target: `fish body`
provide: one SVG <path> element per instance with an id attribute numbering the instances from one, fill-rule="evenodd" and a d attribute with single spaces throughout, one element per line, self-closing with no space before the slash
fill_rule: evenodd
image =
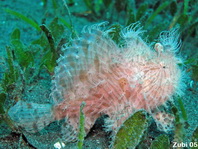
<path id="1" fill-rule="evenodd" d="M 65 119 L 66 126 L 61 131 L 66 131 L 70 130 L 75 139 L 78 132 L 79 124 L 79 116 L 80 106 L 83 100 L 86 104 L 83 110 L 85 117 L 85 128 L 87 134 L 98 118 L 103 115 L 109 116 L 105 124 L 106 130 L 117 130 L 121 125 L 131 114 L 140 109 L 144 109 L 151 113 L 155 109 L 162 105 L 175 94 L 181 95 L 183 86 L 182 79 L 182 72 L 178 66 L 181 61 L 175 54 L 179 47 L 177 30 L 163 32 L 160 36 L 160 40 L 153 48 L 143 41 L 140 36 L 143 32 L 137 23 L 124 28 L 121 33 L 124 44 L 119 47 L 109 36 L 109 32 L 113 31 L 103 29 L 104 23 L 99 24 L 84 28 L 82 32 L 82 36 L 75 39 L 68 45 L 63 46 L 63 53 L 57 61 L 57 65 L 55 69 L 55 74 L 52 82 L 51 95 L 55 102 L 52 106 L 46 106 L 46 108 L 40 108 L 39 104 L 22 102 L 18 103 L 8 111 L 10 116 L 19 126 L 23 126 L 27 132 L 37 132 L 50 123 L 56 120 Z M 20 121 L 28 111 L 28 104 L 32 104 L 31 108 L 39 111 L 37 115 L 37 119 L 29 113 L 29 117 L 26 115 L 30 120 L 32 116 L 32 121 L 25 125 L 26 121 Z M 21 110 L 21 105 L 23 105 L 23 110 Z M 43 116 L 45 120 L 42 120 Z"/>

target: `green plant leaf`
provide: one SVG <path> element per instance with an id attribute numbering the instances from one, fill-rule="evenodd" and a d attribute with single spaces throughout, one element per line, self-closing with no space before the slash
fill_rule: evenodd
<path id="1" fill-rule="evenodd" d="M 22 68 L 25 68 L 32 63 L 33 64 L 34 59 L 31 52 L 29 51 L 25 51 L 25 47 L 20 40 L 12 40 L 11 42 L 14 48 L 14 51 L 16 55 L 17 60 L 19 64 Z"/>
<path id="2" fill-rule="evenodd" d="M 45 34 L 48 40 L 49 46 L 50 44 L 50 49 L 52 53 L 56 54 L 56 51 L 54 38 L 51 31 L 49 29 L 44 23 L 43 25 L 42 23 L 41 28 Z"/>
<path id="3" fill-rule="evenodd" d="M 40 45 L 43 49 L 47 49 L 50 48 L 49 43 L 45 34 L 43 34 L 40 36 L 41 37 L 35 40 L 30 44 L 33 44 Z"/>
<path id="4" fill-rule="evenodd" d="M 149 40 L 152 41 L 157 38 L 157 37 L 163 29 L 165 25 L 166 26 L 168 24 L 165 23 L 160 23 L 158 24 L 154 26 L 153 25 L 153 29 L 149 31 L 148 32 L 149 36 Z"/>
<path id="5" fill-rule="evenodd" d="M 183 142 L 186 134 L 186 126 L 189 124 L 185 121 L 184 120 L 180 105 L 179 104 L 177 108 L 174 104 L 173 106 L 172 104 L 171 109 L 175 117 L 175 124 L 174 137 L 174 141 L 177 142 Z M 179 96 L 178 98 L 180 98 Z"/>
<path id="6" fill-rule="evenodd" d="M 177 5 L 176 1 L 173 0 L 170 5 L 170 12 L 173 17 L 177 11 Z"/>
<path id="7" fill-rule="evenodd" d="M 94 9 L 97 15 L 99 16 L 101 11 L 103 7 L 102 8 L 103 4 L 103 1 L 102 0 L 98 0 L 94 2 Z"/>
<path id="8" fill-rule="evenodd" d="M 143 3 L 139 8 L 136 14 L 136 21 L 139 21 L 141 18 L 142 17 L 146 14 L 146 12 L 148 9 L 148 4 L 147 3 Z"/>
<path id="9" fill-rule="evenodd" d="M 196 60 L 195 58 L 190 58 L 186 60 L 185 60 L 184 64 L 186 65 L 188 64 L 192 64 L 197 61 Z"/>
<path id="10" fill-rule="evenodd" d="M 194 65 L 192 65 L 192 76 L 193 80 L 198 81 L 198 60 L 197 63 Z"/>
<path id="11" fill-rule="evenodd" d="M 54 71 L 54 69 L 56 65 L 56 61 L 53 56 L 53 54 L 49 49 L 43 57 L 41 63 L 45 64 L 44 65 L 50 73 L 53 73 Z"/>
<path id="12" fill-rule="evenodd" d="M 36 30 L 41 31 L 40 27 L 34 20 L 30 19 L 22 14 L 18 12 L 14 11 L 10 9 L 6 9 L 8 8 L 4 9 L 6 12 L 14 16 L 15 16 L 20 19 L 24 21 L 29 24 L 36 29 Z"/>
<path id="13" fill-rule="evenodd" d="M 4 92 L 8 92 L 10 85 L 13 85 L 11 84 L 15 83 L 19 76 L 19 72 L 18 69 L 16 69 L 14 64 L 13 53 L 10 47 L 6 47 L 7 58 L 6 59 L 6 65 L 8 66 L 8 70 L 3 74 L 3 79 L 1 83 L 2 83 L 1 85 L 4 91 Z"/>
<path id="14" fill-rule="evenodd" d="M 120 149 L 135 148 L 139 143 L 140 142 L 143 135 L 148 126 L 148 123 L 147 114 L 145 111 L 141 110 L 142 111 L 139 111 L 134 114 L 125 121 L 118 131 L 118 133 L 116 134 L 113 146 L 114 149 Z"/>
<path id="15" fill-rule="evenodd" d="M 153 149 L 170 149 L 170 144 L 169 137 L 166 135 L 161 135 L 157 137 L 152 143 L 150 148 Z"/>
<path id="16" fill-rule="evenodd" d="M 82 149 L 83 147 L 84 137 L 85 139 L 86 134 L 84 126 L 85 120 L 85 116 L 83 112 L 83 109 L 86 104 L 84 101 L 81 103 L 80 110 L 80 114 L 79 123 L 79 127 L 78 142 L 78 149 Z"/>
<path id="17" fill-rule="evenodd" d="M 47 5 L 47 1 L 49 0 L 42 0 L 43 6 L 46 7 Z"/>
<path id="18" fill-rule="evenodd" d="M 187 114 L 183 103 L 181 98 L 179 96 L 178 101 L 179 106 L 181 113 L 182 119 L 185 121 L 187 121 Z"/>
<path id="19" fill-rule="evenodd" d="M 71 25 L 64 19 L 63 18 L 59 18 L 60 22 L 64 24 L 67 28 L 71 29 Z"/>
<path id="20" fill-rule="evenodd" d="M 92 1 L 93 0 L 83 0 L 85 4 L 88 9 L 93 10 Z"/>
<path id="21" fill-rule="evenodd" d="M 49 28 L 53 36 L 55 41 L 61 40 L 60 39 L 64 32 L 64 26 L 63 25 L 58 23 L 59 22 L 59 18 L 55 17 L 57 18 L 54 18 L 52 22 L 50 23 Z"/>
<path id="22" fill-rule="evenodd" d="M 11 43 L 14 48 L 14 50 L 13 48 L 14 55 L 17 59 L 17 61 L 21 67 L 25 68 L 29 65 L 31 64 L 29 63 L 33 63 L 34 60 L 31 52 L 29 51 L 25 51 L 26 48 L 20 40 L 20 31 L 17 27 L 11 34 Z M 9 53 L 11 52 L 7 51 L 8 55 L 8 58 L 10 58 L 10 54 Z"/>
<path id="23" fill-rule="evenodd" d="M 11 36 L 11 40 L 20 40 L 20 31 L 17 27 L 12 33 Z"/>
<path id="24" fill-rule="evenodd" d="M 13 54 L 10 48 L 11 47 L 6 47 L 7 59 L 6 61 L 10 72 L 13 73 L 14 73 L 14 65 Z"/>
<path id="25" fill-rule="evenodd" d="M 112 0 L 103 0 L 103 4 L 104 4 L 107 9 L 112 2 Z"/>
<path id="26" fill-rule="evenodd" d="M 147 20 L 146 25 L 145 23 L 145 28 L 147 28 L 150 24 L 160 12 L 164 10 L 164 9 L 171 3 L 167 1 L 163 3 L 151 14 L 151 15 Z"/>
<path id="27" fill-rule="evenodd" d="M 136 22 L 135 13 L 134 15 L 133 11 L 130 10 L 129 14 L 129 18 L 127 22 L 127 26 L 131 24 Z"/>
<path id="28" fill-rule="evenodd" d="M 192 141 L 190 142 L 198 142 L 198 126 L 193 133 L 192 137 Z M 198 145 L 198 144 L 197 143 L 197 145 Z"/>
<path id="29" fill-rule="evenodd" d="M 127 0 L 116 0 L 115 3 L 115 7 L 118 12 L 125 11 L 127 7 Z"/>
<path id="30" fill-rule="evenodd" d="M 52 5 L 55 10 L 59 9 L 58 8 L 58 5 L 56 1 L 57 0 L 50 0 L 52 1 Z"/>
<path id="31" fill-rule="evenodd" d="M 6 94 L 4 93 L 0 93 L 0 114 L 4 114 L 5 112 L 3 106 L 6 99 Z"/>
<path id="32" fill-rule="evenodd" d="M 115 42 L 119 44 L 120 40 L 120 37 L 121 25 L 117 24 L 113 25 L 109 28 L 111 30 L 112 28 L 113 31 L 109 33 L 112 38 Z"/>
<path id="33" fill-rule="evenodd" d="M 191 0 L 184 0 L 184 14 L 187 14 L 189 5 L 189 1 Z"/>
<path id="34" fill-rule="evenodd" d="M 188 31 L 189 34 L 191 34 L 194 30 L 195 32 L 198 25 L 198 20 L 195 20 L 194 22 L 190 24 Z"/>
<path id="35" fill-rule="evenodd" d="M 187 25 L 188 21 L 188 15 L 186 14 L 181 14 L 178 19 L 177 22 L 178 23 L 179 23 L 181 27 L 183 27 Z"/>

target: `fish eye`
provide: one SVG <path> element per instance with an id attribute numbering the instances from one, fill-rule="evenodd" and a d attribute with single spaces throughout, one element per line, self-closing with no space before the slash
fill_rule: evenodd
<path id="1" fill-rule="evenodd" d="M 163 68 L 166 68 L 166 66 L 163 66 Z"/>

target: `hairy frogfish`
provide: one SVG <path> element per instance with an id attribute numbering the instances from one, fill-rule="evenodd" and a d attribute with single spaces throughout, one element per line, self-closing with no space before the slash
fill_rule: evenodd
<path id="1" fill-rule="evenodd" d="M 180 47 L 179 37 L 177 29 L 162 32 L 159 36 L 159 42 L 152 46 L 143 41 L 142 34 L 144 32 L 138 23 L 132 24 L 122 29 L 120 33 L 121 38 L 120 45 L 115 43 L 110 35 L 115 29 L 105 29 L 106 22 L 90 26 L 86 26 L 82 31 L 82 36 L 72 40 L 70 44 L 63 45 L 62 50 L 63 53 L 57 61 L 57 64 L 52 81 L 51 96 L 55 102 L 53 105 L 49 104 L 40 104 L 19 100 L 14 106 L 9 109 L 8 114 L 15 124 L 31 134 L 39 131 L 54 121 L 65 120 L 61 130 L 64 135 L 67 135 L 66 139 L 69 141 L 73 140 L 77 137 L 79 126 L 80 105 L 84 100 L 85 104 L 83 111 L 85 115 L 85 130 L 87 134 L 93 126 L 96 120 L 103 115 L 109 116 L 105 121 L 104 127 L 108 130 L 117 130 L 129 116 L 139 109 L 144 109 L 154 117 L 159 125 L 166 131 L 168 128 L 162 117 L 163 113 L 152 113 L 160 106 L 166 104 L 166 101 L 172 100 L 173 95 L 181 95 L 184 86 L 183 79 L 183 73 L 177 64 L 182 62 L 181 58 L 177 57 L 176 54 Z M 173 118 L 169 116 L 171 122 Z"/>

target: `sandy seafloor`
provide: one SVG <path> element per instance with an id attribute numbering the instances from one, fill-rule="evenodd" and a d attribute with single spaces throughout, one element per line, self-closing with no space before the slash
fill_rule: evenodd
<path id="1" fill-rule="evenodd" d="M 7 13 L 2 9 L 0 9 L 0 67 L 1 73 L 0 77 L 2 80 L 2 75 L 6 68 L 4 61 L 4 59 L 6 56 L 5 46 L 10 45 L 10 34 L 15 28 L 19 28 L 21 32 L 21 38 L 22 42 L 28 45 L 31 41 L 38 38 L 39 34 L 36 30 L 26 23 L 19 19 Z M 36 148 L 47 148 L 45 144 L 52 141 L 49 139 L 54 139 L 55 135 L 59 135 L 58 133 L 52 132 L 53 136 L 48 136 L 48 134 L 42 131 L 43 135 L 35 135 L 24 133 L 23 135 L 18 132 L 12 132 L 10 128 L 4 123 L 0 123 L 0 149 L 15 149 L 19 148 L 23 149 Z M 42 2 L 39 0 L 30 1 L 26 0 L 0 0 L 0 8 L 8 8 L 19 12 L 31 18 L 33 18 L 40 23 L 42 18 L 44 18 L 44 14 L 48 13 L 46 20 L 47 22 L 51 21 L 55 14 L 50 2 L 46 8 L 42 7 Z M 187 112 L 189 126 L 186 131 L 186 141 L 190 141 L 193 130 L 197 127 L 198 123 L 198 83 L 190 78 L 186 82 L 187 88 L 184 97 L 182 98 Z M 44 70 L 41 75 L 43 79 L 41 79 L 27 87 L 22 98 L 26 100 L 35 102 L 40 103 L 50 103 L 53 101 L 49 96 L 50 93 L 51 79 L 50 75 Z M 84 148 L 89 149 L 103 149 L 108 148 L 108 143 L 107 134 L 100 128 L 96 126 L 94 130 L 89 134 L 85 141 Z M 196 58 L 198 55 L 198 42 L 197 44 L 198 38 L 196 37 L 194 38 L 190 38 L 182 48 L 181 55 L 185 58 Z M 83 26 L 96 23 L 90 21 L 84 17 L 80 17 L 72 16 L 72 19 L 74 27 L 77 32 L 80 32 Z M 82 1 L 77 0 L 74 6 L 69 6 L 70 12 L 85 12 L 87 9 Z M 66 11 L 64 6 L 62 5 L 60 11 L 64 17 L 68 21 L 67 11 Z M 70 34 L 69 30 L 64 33 L 68 36 Z M 63 2 L 61 0 L 57 3 L 61 4 Z M 102 22 L 104 20 L 98 20 L 98 22 Z M 52 127 L 56 127 L 55 123 Z M 188 75 L 190 76 L 190 72 Z"/>

